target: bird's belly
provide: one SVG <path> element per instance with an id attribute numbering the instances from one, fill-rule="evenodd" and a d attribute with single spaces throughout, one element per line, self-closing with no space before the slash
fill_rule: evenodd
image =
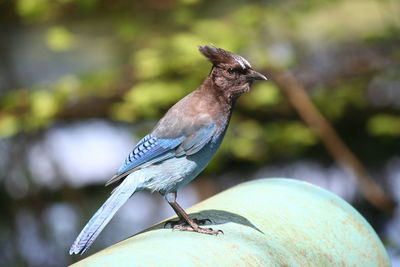
<path id="1" fill-rule="evenodd" d="M 138 189 L 144 190 L 157 191 L 163 194 L 177 190 L 191 181 L 204 169 L 214 154 L 219 144 L 212 145 L 207 145 L 200 151 L 194 155 L 178 157 L 174 157 L 163 161 L 163 162 L 146 167 L 147 168 L 140 169 L 129 175 L 131 178 L 138 179 L 141 181 Z"/>
<path id="2" fill-rule="evenodd" d="M 179 158 L 172 158 L 167 160 L 160 164 L 154 165 L 149 167 L 145 169 L 146 180 L 144 183 L 144 189 L 152 191 L 157 191 L 163 194 L 169 192 L 176 191 L 179 187 L 183 186 L 188 183 L 195 178 L 202 169 L 197 162 L 189 160 L 185 157 L 181 157 Z"/>

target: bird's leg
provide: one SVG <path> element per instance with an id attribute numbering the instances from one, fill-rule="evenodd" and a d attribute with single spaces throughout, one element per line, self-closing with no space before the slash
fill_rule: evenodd
<path id="1" fill-rule="evenodd" d="M 211 224 L 211 220 L 209 219 L 202 219 L 190 218 L 185 211 L 181 208 L 177 202 L 171 202 L 173 203 L 169 203 L 174 210 L 177 215 L 178 215 L 179 219 L 178 221 L 170 221 L 165 224 L 171 224 L 173 228 L 174 227 L 177 225 L 190 225 L 189 221 L 191 220 L 192 221 L 196 224 L 199 225 L 203 225 L 207 222 L 210 222 Z"/>
<path id="2" fill-rule="evenodd" d="M 179 205 L 176 201 L 176 192 L 172 192 L 165 196 L 166 199 L 177 215 L 178 215 L 179 219 L 178 221 L 170 221 L 166 222 L 165 226 L 170 223 L 173 228 L 177 225 L 190 225 L 187 220 L 192 220 L 195 224 L 200 225 L 202 225 L 206 223 L 206 222 L 210 222 L 211 224 L 211 219 L 200 219 L 190 218 L 187 214 Z"/>
<path id="3" fill-rule="evenodd" d="M 177 223 L 170 223 L 172 224 L 174 229 L 178 229 L 182 231 L 190 231 L 208 234 L 215 235 L 223 231 L 218 230 L 214 230 L 210 228 L 202 228 L 198 225 L 206 222 L 211 220 L 207 219 L 203 220 L 198 220 L 190 218 L 188 215 L 180 206 L 176 201 L 176 192 L 172 192 L 167 194 L 166 193 L 165 197 L 168 202 L 180 219 Z"/>

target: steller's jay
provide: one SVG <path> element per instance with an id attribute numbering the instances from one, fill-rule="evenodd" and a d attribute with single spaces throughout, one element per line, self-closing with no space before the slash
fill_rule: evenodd
<path id="1" fill-rule="evenodd" d="M 199 51 L 212 62 L 212 68 L 208 76 L 200 87 L 176 103 L 155 126 L 151 133 L 140 140 L 118 171 L 107 183 L 106 185 L 121 181 L 107 200 L 95 214 L 86 225 L 70 248 L 70 254 L 83 254 L 89 247 L 121 206 L 136 192 L 143 190 L 156 191 L 163 195 L 180 219 L 173 227 L 177 229 L 215 235 L 219 232 L 212 229 L 199 227 L 200 221 L 189 217 L 176 201 L 177 190 L 191 181 L 205 168 L 217 150 L 221 143 L 228 126 L 234 104 L 240 95 L 249 91 L 253 80 L 268 80 L 265 76 L 253 70 L 248 61 L 240 56 L 216 47 L 204 46 L 199 46 Z"/>

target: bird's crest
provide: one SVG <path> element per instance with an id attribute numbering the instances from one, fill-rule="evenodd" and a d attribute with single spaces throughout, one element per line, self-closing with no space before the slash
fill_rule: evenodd
<path id="1" fill-rule="evenodd" d="M 222 49 L 215 46 L 199 46 L 199 51 L 206 57 L 215 65 L 222 64 L 239 65 L 241 69 L 251 68 L 250 64 L 247 60 L 240 56 L 230 52 Z"/>

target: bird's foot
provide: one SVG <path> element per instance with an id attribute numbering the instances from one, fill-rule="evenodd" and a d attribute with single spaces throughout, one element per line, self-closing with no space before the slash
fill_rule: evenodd
<path id="1" fill-rule="evenodd" d="M 164 229 L 167 225 L 171 225 L 172 226 L 170 227 L 175 229 L 176 226 L 189 226 L 189 225 L 186 220 L 182 219 L 178 219 L 180 220 L 174 221 L 173 220 L 167 221 L 164 225 Z M 192 219 L 195 224 L 200 225 L 204 225 L 208 222 L 211 223 L 213 222 L 209 219 L 194 219 L 196 218 Z"/>
<path id="2" fill-rule="evenodd" d="M 222 230 L 214 230 L 211 228 L 202 228 L 198 226 L 194 228 L 188 225 L 176 225 L 172 228 L 182 231 L 188 231 L 195 232 L 212 235 L 217 235 L 220 233 L 224 234 Z"/>

